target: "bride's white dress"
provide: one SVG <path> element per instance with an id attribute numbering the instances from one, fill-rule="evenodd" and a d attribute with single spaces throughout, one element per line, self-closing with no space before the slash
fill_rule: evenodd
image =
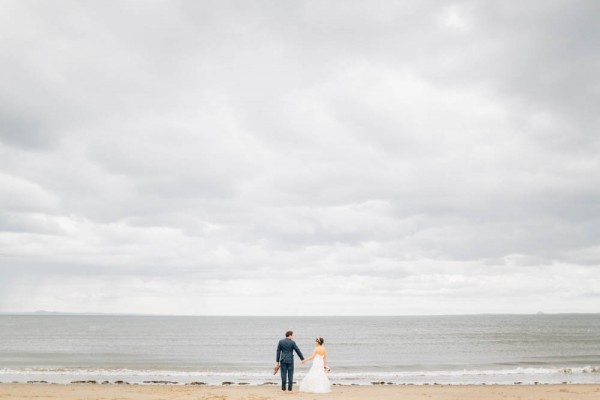
<path id="1" fill-rule="evenodd" d="M 310 369 L 300 385 L 300 392 L 323 393 L 327 393 L 331 391 L 331 385 L 327 376 L 324 370 L 324 361 L 323 356 L 317 354 L 313 360 L 312 365 Z"/>

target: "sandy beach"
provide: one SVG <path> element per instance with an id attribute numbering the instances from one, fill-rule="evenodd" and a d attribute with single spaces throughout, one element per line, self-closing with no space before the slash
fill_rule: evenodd
<path id="1" fill-rule="evenodd" d="M 220 400 L 265 400 L 291 398 L 308 399 L 351 400 L 355 399 L 384 400 L 392 399 L 415 400 L 420 399 L 443 400 L 497 400 L 501 399 L 528 400 L 560 400 L 564 399 L 597 400 L 600 396 L 600 385 L 475 385 L 453 386 L 444 385 L 434 386 L 336 386 L 331 394 L 285 393 L 281 392 L 275 387 L 258 386 L 244 387 L 237 386 L 223 387 L 208 386 L 204 387 L 188 386 L 129 385 L 67 384 L 5 384 L 0 384 L 0 400 L 11 400 L 34 399 L 39 400 L 51 399 L 72 400 L 88 399 L 101 400 L 165 400 L 169 399 Z"/>

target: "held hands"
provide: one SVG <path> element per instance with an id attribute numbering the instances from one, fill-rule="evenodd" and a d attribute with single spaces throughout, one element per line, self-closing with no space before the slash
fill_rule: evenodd
<path id="1" fill-rule="evenodd" d="M 305 364 L 306 362 L 306 360 L 302 360 L 301 363 L 301 364 Z"/>

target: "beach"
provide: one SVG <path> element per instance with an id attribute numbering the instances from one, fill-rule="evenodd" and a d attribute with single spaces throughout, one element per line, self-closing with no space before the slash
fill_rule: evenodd
<path id="1" fill-rule="evenodd" d="M 94 400 L 116 399 L 123 400 L 176 400 L 183 399 L 206 400 L 265 400 L 290 398 L 303 399 L 351 400 L 355 399 L 384 400 L 394 399 L 411 400 L 423 399 L 434 400 L 498 400 L 503 399 L 568 400 L 597 400 L 600 396 L 600 385 L 436 385 L 352 386 L 336 386 L 330 394 L 315 394 L 294 392 L 290 393 L 283 393 L 275 386 L 199 386 L 122 385 L 110 384 L 106 385 L 94 384 L 12 384 L 2 383 L 0 387 L 0 400 L 16 400 L 29 399 L 44 400 L 48 399 L 75 400 L 83 399 Z"/>

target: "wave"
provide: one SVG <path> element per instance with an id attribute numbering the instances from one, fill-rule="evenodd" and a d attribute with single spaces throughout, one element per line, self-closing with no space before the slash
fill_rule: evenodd
<path id="1" fill-rule="evenodd" d="M 498 375 L 514 375 L 533 374 L 537 375 L 560 374 L 577 374 L 600 373 L 600 367 L 594 366 L 587 366 L 585 367 L 572 367 L 550 368 L 526 368 L 520 367 L 509 369 L 468 370 L 441 370 L 419 371 L 382 372 L 372 373 L 361 373 L 362 376 L 412 377 L 415 376 L 462 376 L 485 375 L 493 376 Z"/>
<path id="2" fill-rule="evenodd" d="M 600 366 L 586 366 L 584 367 L 533 368 L 527 368 L 519 367 L 511 369 L 495 369 L 479 370 L 475 369 L 471 370 L 464 369 L 460 370 L 431 370 L 409 371 L 367 372 L 349 372 L 331 373 L 340 376 L 438 376 L 481 375 L 498 375 L 532 373 L 539 374 L 551 374 L 560 373 L 573 374 L 600 373 Z M 185 376 L 225 376 L 234 375 L 257 376 L 255 377 L 263 376 L 268 373 L 261 372 L 219 371 L 193 371 L 171 370 L 137 369 L 117 368 L 113 369 L 101 368 L 42 368 L 29 367 L 20 369 L 8 368 L 0 368 L 0 374 L 12 373 L 17 374 L 37 373 L 42 374 L 46 373 L 83 374 L 128 375 L 154 375 Z"/>
<path id="3" fill-rule="evenodd" d="M 78 368 L 31 368 L 13 369 L 5 368 L 0 370 L 0 376 L 13 374 L 18 375 L 28 375 L 32 374 L 43 375 L 72 375 L 83 376 L 88 375 L 119 376 L 154 376 L 159 375 L 163 376 L 184 377 L 206 377 L 214 376 L 219 377 L 238 376 L 259 377 L 268 376 L 269 374 L 259 372 L 255 373 L 249 372 L 241 372 L 193 371 L 157 370 L 110 369 Z"/>
<path id="4" fill-rule="evenodd" d="M 436 383 L 451 384 L 469 384 L 478 383 L 495 384 L 534 383 L 600 383 L 600 366 L 569 367 L 543 368 L 475 369 L 453 370 L 382 371 L 378 372 L 368 371 L 338 372 L 332 371 L 329 375 L 332 382 L 342 385 L 357 384 L 432 384 Z M 41 381 L 54 383 L 89 382 L 116 382 L 146 384 L 151 383 L 185 384 L 198 383 L 210 385 L 235 384 L 259 385 L 277 382 L 279 378 L 270 372 L 256 371 L 183 371 L 172 370 L 84 368 L 0 368 L 0 381 L 26 382 L 31 381 Z M 305 373 L 299 370 L 295 377 L 302 379 Z"/>

